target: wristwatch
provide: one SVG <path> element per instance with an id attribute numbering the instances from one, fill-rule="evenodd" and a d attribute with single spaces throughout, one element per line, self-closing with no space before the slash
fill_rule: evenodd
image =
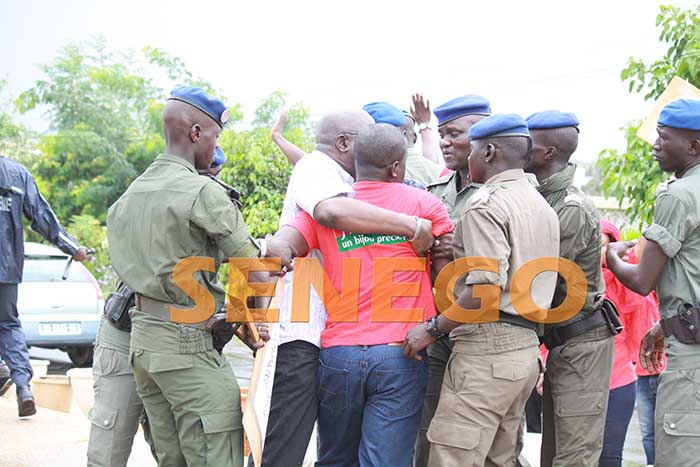
<path id="1" fill-rule="evenodd" d="M 439 339 L 445 335 L 438 330 L 438 323 L 437 316 L 434 316 L 426 321 L 426 331 L 432 336 L 436 339 Z"/>
<path id="2" fill-rule="evenodd" d="M 427 122 L 423 122 L 418 125 L 419 131 L 422 131 L 426 129 L 430 130 L 431 129 Z"/>

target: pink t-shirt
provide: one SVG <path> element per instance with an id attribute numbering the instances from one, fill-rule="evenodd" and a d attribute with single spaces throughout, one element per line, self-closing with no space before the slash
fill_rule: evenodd
<path id="1" fill-rule="evenodd" d="M 340 297 L 342 291 L 343 275 L 343 259 L 360 258 L 360 271 L 358 297 L 358 314 L 355 322 L 335 322 L 334 311 L 326 301 L 328 318 L 321 336 L 321 344 L 323 348 L 344 345 L 376 345 L 403 341 L 408 330 L 436 314 L 428 264 L 418 270 L 388 272 L 374 284 L 375 267 L 386 267 L 379 258 L 418 258 L 407 239 L 400 236 L 354 234 L 330 229 L 317 224 L 306 212 L 301 212 L 289 225 L 299 231 L 304 237 L 310 249 L 319 249 L 323 256 L 323 267 Z M 446 209 L 440 200 L 430 193 L 399 183 L 363 181 L 354 183 L 355 199 L 397 212 L 413 215 L 431 220 L 434 237 L 452 232 L 453 227 Z M 416 283 L 418 296 L 401 296 L 410 294 L 401 283 Z"/>

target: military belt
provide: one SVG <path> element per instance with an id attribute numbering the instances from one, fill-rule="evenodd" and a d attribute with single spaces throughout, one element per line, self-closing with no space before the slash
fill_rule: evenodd
<path id="1" fill-rule="evenodd" d="M 674 335 L 679 342 L 686 344 L 700 344 L 700 307 L 694 307 L 689 304 L 684 304 L 677 315 L 667 318 L 661 320 L 661 325 L 663 332 L 666 337 Z"/>
<path id="2" fill-rule="evenodd" d="M 604 315 L 600 307 L 596 311 L 587 317 L 570 324 L 548 329 L 542 337 L 541 340 L 549 350 L 562 345 L 567 341 L 572 338 L 583 334 L 599 327 L 608 326 L 608 321 Z"/>
<path id="3" fill-rule="evenodd" d="M 170 306 L 177 306 L 172 303 L 163 302 L 149 298 L 139 294 L 136 294 L 135 301 L 136 307 L 141 311 L 153 317 L 162 321 L 171 322 L 185 326 L 205 331 L 210 331 L 207 327 L 207 320 L 199 323 L 176 323 L 171 319 Z"/>

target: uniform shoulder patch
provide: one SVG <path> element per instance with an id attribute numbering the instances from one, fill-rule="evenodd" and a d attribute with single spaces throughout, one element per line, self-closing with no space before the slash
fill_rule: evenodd
<path id="1" fill-rule="evenodd" d="M 670 185 L 676 180 L 675 177 L 671 177 L 671 178 L 659 184 L 656 190 L 656 194 L 657 196 L 668 191 Z"/>
<path id="2" fill-rule="evenodd" d="M 580 194 L 575 191 L 569 191 L 567 195 L 566 195 L 564 199 L 564 203 L 567 205 L 571 205 L 580 206 L 583 204 L 583 198 Z"/>
<path id="3" fill-rule="evenodd" d="M 478 190 L 469 198 L 468 205 L 470 208 L 475 207 L 486 204 L 489 200 L 491 196 L 496 190 L 498 187 L 494 185 L 485 185 Z"/>

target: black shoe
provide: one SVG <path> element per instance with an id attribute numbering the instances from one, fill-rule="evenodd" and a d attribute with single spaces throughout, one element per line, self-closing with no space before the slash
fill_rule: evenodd
<path id="1" fill-rule="evenodd" d="M 8 376 L 6 377 L 0 377 L 0 396 L 3 396 L 6 392 L 11 386 L 12 385 L 12 381 L 10 377 Z"/>
<path id="2" fill-rule="evenodd" d="M 25 417 L 33 415 L 36 413 L 36 410 L 34 398 L 28 386 L 18 386 L 16 391 L 17 393 L 17 397 L 18 409 L 19 417 Z"/>

